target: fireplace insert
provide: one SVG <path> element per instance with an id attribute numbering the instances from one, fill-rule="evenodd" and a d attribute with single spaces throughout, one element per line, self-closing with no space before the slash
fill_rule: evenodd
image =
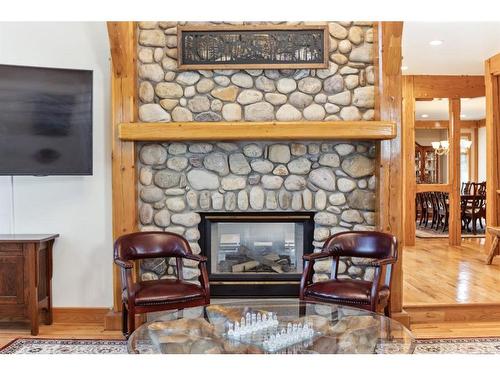
<path id="1" fill-rule="evenodd" d="M 313 252 L 314 212 L 291 213 L 287 212 L 271 212 L 225 213 L 200 213 L 202 219 L 199 225 L 201 253 L 209 258 L 207 263 L 212 297 L 297 297 L 299 292 L 299 283 L 303 268 L 302 255 Z"/>

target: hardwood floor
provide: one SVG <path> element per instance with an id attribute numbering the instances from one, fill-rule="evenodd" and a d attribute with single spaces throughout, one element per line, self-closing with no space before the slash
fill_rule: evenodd
<path id="1" fill-rule="evenodd" d="M 500 322 L 444 322 L 440 323 L 429 323 L 411 324 L 411 330 L 416 338 L 444 338 L 477 337 L 500 337 Z"/>
<path id="2" fill-rule="evenodd" d="M 416 246 L 407 246 L 404 250 L 403 273 L 403 305 L 450 304 L 489 303 L 500 303 L 500 257 L 495 258 L 492 265 L 485 265 L 484 261 L 486 257 L 484 246 L 484 239 L 472 238 L 463 240 L 462 246 L 448 246 L 448 239 L 416 239 Z"/>

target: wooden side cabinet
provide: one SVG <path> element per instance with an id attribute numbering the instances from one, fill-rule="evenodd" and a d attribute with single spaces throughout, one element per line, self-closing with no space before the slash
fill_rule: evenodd
<path id="1" fill-rule="evenodd" d="M 40 315 L 44 318 L 45 324 L 52 324 L 52 294 L 51 290 L 52 268 L 52 250 L 54 241 L 58 234 L 22 234 L 16 235 L 0 234 L 0 322 L 16 322 L 21 321 L 30 323 L 31 335 L 38 335 Z"/>

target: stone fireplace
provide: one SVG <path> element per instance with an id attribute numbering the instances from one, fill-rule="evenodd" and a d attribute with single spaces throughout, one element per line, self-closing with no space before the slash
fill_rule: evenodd
<path id="1" fill-rule="evenodd" d="M 308 216 L 313 226 L 310 240 L 302 245 L 302 253 L 319 250 L 328 235 L 348 230 L 373 230 L 375 218 L 375 143 L 356 141 L 276 141 L 153 143 L 138 144 L 139 196 L 139 226 L 142 231 L 163 230 L 181 234 L 187 238 L 195 253 L 202 253 L 210 257 L 211 284 L 215 295 L 298 295 L 279 285 L 297 284 L 302 264 L 277 247 L 285 246 L 298 229 L 281 220 L 281 238 L 247 238 L 249 234 L 239 233 L 239 243 L 233 232 L 217 234 L 218 244 L 229 249 L 222 254 L 212 254 L 205 228 L 207 217 L 236 215 L 254 217 L 259 215 Z M 328 22 L 330 37 L 330 61 L 327 69 L 236 70 L 177 71 L 176 22 L 139 22 L 138 55 L 139 117 L 142 122 L 236 121 L 341 121 L 374 120 L 373 28 L 370 22 Z M 141 267 L 141 278 L 148 279 L 173 277 L 173 259 L 145 261 Z M 357 259 L 343 259 L 339 266 L 339 273 L 346 277 L 371 279 L 373 271 Z M 331 262 L 326 260 L 315 264 L 315 280 L 327 279 Z M 184 267 L 184 278 L 196 282 L 198 271 L 189 260 Z M 247 291 L 230 287 L 237 281 L 247 281 Z M 274 227 L 262 216 L 261 223 L 268 224 L 269 232 Z M 263 230 L 253 221 L 255 234 Z M 300 241 L 294 236 L 295 252 Z M 221 232 L 228 231 L 223 225 L 218 225 Z"/>

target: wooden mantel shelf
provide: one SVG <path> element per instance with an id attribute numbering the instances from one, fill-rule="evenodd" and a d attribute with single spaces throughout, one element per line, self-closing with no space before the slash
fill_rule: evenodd
<path id="1" fill-rule="evenodd" d="M 124 141 L 208 141 L 213 140 L 226 141 L 249 140 L 340 140 L 384 140 L 396 138 L 396 127 L 394 123 L 387 121 L 297 121 L 295 122 L 178 122 L 156 123 L 120 123 L 119 128 L 119 138 Z"/>

